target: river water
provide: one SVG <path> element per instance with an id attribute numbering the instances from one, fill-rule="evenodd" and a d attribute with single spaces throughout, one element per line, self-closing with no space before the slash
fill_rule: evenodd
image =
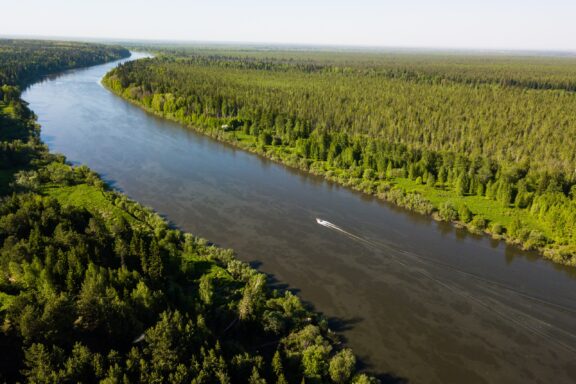
<path id="1" fill-rule="evenodd" d="M 576 275 L 573 269 L 561 267 L 483 236 L 473 236 L 449 226 L 400 209 L 204 137 L 177 124 L 159 119 L 120 99 L 99 85 L 100 78 L 118 63 L 111 63 L 67 72 L 29 87 L 23 96 L 42 124 L 42 137 L 52 151 L 65 154 L 70 162 L 86 164 L 127 195 L 164 215 L 178 227 L 235 250 L 240 259 L 251 262 L 278 284 L 296 290 L 301 298 L 332 319 L 333 328 L 341 331 L 368 370 L 380 374 L 386 383 L 404 379 L 414 383 L 576 383 Z M 330 221 L 341 229 L 317 225 L 316 217 Z"/>

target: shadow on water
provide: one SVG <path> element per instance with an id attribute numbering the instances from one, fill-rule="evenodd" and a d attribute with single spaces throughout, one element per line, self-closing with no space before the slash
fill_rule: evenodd
<path id="1" fill-rule="evenodd" d="M 288 291 L 295 295 L 297 295 L 300 291 L 300 289 L 292 287 L 288 284 L 284 282 L 277 279 L 273 274 L 268 273 L 260 272 L 265 274 L 267 279 L 267 286 L 272 290 L 277 290 L 280 292 L 284 292 Z M 252 268 L 259 270 L 259 268 L 262 263 L 257 261 L 253 261 L 249 263 Z M 313 308 L 310 303 L 304 303 L 307 308 Z"/>
<path id="2" fill-rule="evenodd" d="M 25 86 L 21 87 L 22 93 L 28 90 L 32 87 L 41 84 L 51 82 L 65 76 L 83 69 L 84 68 L 74 68 L 42 76 L 33 80 L 28 82 Z"/>
<path id="3" fill-rule="evenodd" d="M 107 188 L 110 190 L 123 194 L 125 194 L 125 190 L 119 186 L 116 180 L 112 179 L 109 178 L 104 175 L 101 174 L 100 177 L 104 182 L 105 183 Z"/>
<path id="4" fill-rule="evenodd" d="M 351 330 L 357 324 L 364 320 L 364 319 L 360 317 L 356 317 L 345 319 L 334 317 L 328 317 L 326 319 L 331 330 L 335 332 L 340 333 Z M 347 341 L 343 336 L 342 339 L 343 341 Z"/>
<path id="5" fill-rule="evenodd" d="M 365 320 L 361 317 L 357 316 L 349 318 L 344 318 L 332 316 L 328 316 L 315 308 L 314 304 L 308 301 L 301 300 L 304 307 L 308 310 L 318 315 L 321 319 L 326 320 L 329 329 L 333 334 L 339 344 L 344 346 L 347 345 L 348 341 L 344 334 Z M 382 384 L 398 384 L 409 383 L 408 379 L 400 377 L 391 372 L 382 373 L 377 371 L 375 367 L 369 363 L 369 357 L 357 356 L 357 369 L 361 372 L 367 373 L 379 379 Z M 297 288 L 295 288 L 284 282 L 277 279 L 273 274 L 265 273 L 267 280 L 267 285 L 270 289 L 282 292 L 288 291 L 296 295 L 301 291 Z M 263 264 L 258 261 L 252 261 L 249 263 L 253 268 L 257 269 Z"/>
<path id="6" fill-rule="evenodd" d="M 394 374 L 383 374 L 379 375 L 375 375 L 376 378 L 379 379 L 381 384 L 408 384 L 409 380 L 405 378 L 400 377 Z"/>

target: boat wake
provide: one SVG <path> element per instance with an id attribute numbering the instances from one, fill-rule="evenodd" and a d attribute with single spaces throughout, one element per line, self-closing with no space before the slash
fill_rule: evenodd
<path id="1" fill-rule="evenodd" d="M 352 233 L 324 219 L 316 218 L 316 222 L 322 226 L 336 231 L 377 251 L 386 251 L 387 258 L 392 261 L 412 271 L 423 278 L 428 279 L 470 302 L 474 302 L 480 306 L 502 318 L 510 323 L 515 324 L 534 334 L 559 345 L 572 353 L 576 353 L 576 334 L 569 331 L 560 329 L 547 322 L 535 317 L 520 307 L 512 308 L 502 300 L 504 296 L 514 295 L 518 299 L 527 299 L 534 304 L 539 303 L 567 313 L 576 314 L 576 309 L 553 302 L 539 297 L 533 296 L 512 287 L 485 278 L 470 272 L 462 270 L 437 260 L 407 251 L 391 243 L 367 239 Z M 466 280 L 474 281 L 473 285 L 466 289 L 455 281 L 437 278 L 432 271 L 437 269 L 445 271 L 449 270 L 458 274 Z M 532 304 L 527 305 L 531 308 Z"/>
<path id="2" fill-rule="evenodd" d="M 327 228 L 335 230 L 344 234 L 354 239 L 362 242 L 369 245 L 376 245 L 371 242 L 361 237 L 351 233 L 332 223 L 328 221 L 318 218 L 316 218 L 316 222 L 320 225 L 321 225 Z"/>

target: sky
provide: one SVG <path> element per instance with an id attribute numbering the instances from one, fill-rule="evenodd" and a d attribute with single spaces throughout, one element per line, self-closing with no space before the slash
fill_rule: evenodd
<path id="1" fill-rule="evenodd" d="M 380 0 L 307 0 L 245 0 L 239 1 L 219 0 L 0 0 L 2 15 L 0 26 L 0 36 L 33 36 L 186 41 L 209 42 L 249 42 L 325 45 L 425 48 L 470 48 L 475 49 L 562 50 L 576 51 L 576 0 L 459 0 Z"/>

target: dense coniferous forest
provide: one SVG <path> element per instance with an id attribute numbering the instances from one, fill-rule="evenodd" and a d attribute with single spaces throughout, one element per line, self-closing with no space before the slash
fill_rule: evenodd
<path id="1" fill-rule="evenodd" d="M 356 359 L 350 350 L 343 347 L 324 319 L 305 308 L 298 298 L 288 291 L 275 290 L 267 284 L 266 276 L 234 258 L 231 251 L 217 248 L 206 241 L 172 228 L 156 214 L 110 189 L 88 167 L 67 165 L 63 156 L 50 154 L 40 139 L 35 117 L 20 97 L 20 86 L 51 72 L 116 59 L 128 55 L 122 48 L 77 43 L 0 41 L 0 78 L 2 82 L 0 97 L 0 167 L 3 196 L 0 204 L 0 382 L 60 383 L 91 382 L 219 383 L 242 382 L 257 383 L 346 382 L 369 383 L 375 380 L 356 371 Z"/>
<path id="2" fill-rule="evenodd" d="M 551 260 L 576 266 L 576 57 L 487 56 L 452 54 L 398 54 L 384 53 L 193 49 L 173 49 L 161 50 L 158 57 L 127 63 L 109 73 L 104 83 L 113 91 L 155 113 L 181 122 L 212 136 L 367 193 L 373 194 L 407 208 L 464 226 L 475 232 L 486 232 L 529 249 L 538 249 Z"/>
<path id="3" fill-rule="evenodd" d="M 83 67 L 102 63 L 130 56 L 129 51 L 125 48 L 117 46 L 109 46 L 76 42 L 49 42 L 38 40 L 16 40 L 0 39 L 0 84 L 7 85 L 27 85 L 47 74 L 73 68 Z"/>

